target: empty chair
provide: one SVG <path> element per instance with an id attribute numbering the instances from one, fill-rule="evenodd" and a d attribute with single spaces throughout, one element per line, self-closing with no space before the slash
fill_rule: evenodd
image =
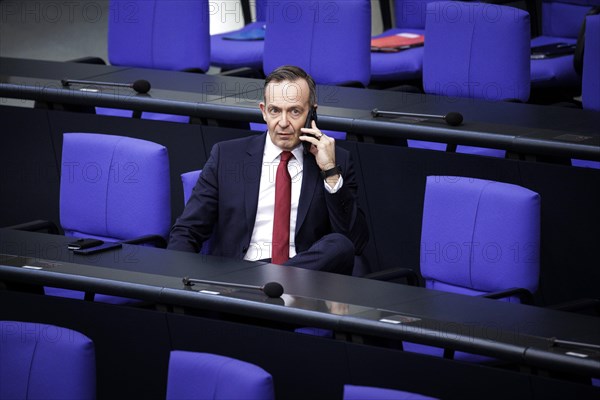
<path id="1" fill-rule="evenodd" d="M 208 0 L 111 0 L 109 9 L 108 44 L 108 53 L 109 61 L 112 65 L 181 71 L 204 72 L 208 70 L 210 65 L 210 42 L 208 4 Z M 186 123 L 190 121 L 188 116 L 171 115 L 158 113 L 144 112 L 141 117 L 147 119 L 155 119 Z M 96 107 L 96 113 L 102 115 L 129 117 L 133 115 L 133 111 Z"/>
<path id="2" fill-rule="evenodd" d="M 302 68 L 313 77 L 316 83 L 332 85 L 367 86 L 370 78 L 370 51 L 371 9 L 370 2 L 366 0 L 351 0 L 339 1 L 321 0 L 308 2 L 288 0 L 267 3 L 267 26 L 264 45 L 263 66 L 264 73 L 268 74 L 279 66 L 286 65 L 295 65 Z"/>
<path id="3" fill-rule="evenodd" d="M 186 399 L 204 399 L 223 400 L 230 399 L 265 400 L 274 399 L 274 390 L 272 376 L 261 368 L 253 364 L 232 358 L 214 354 L 173 350 L 170 354 L 167 385 L 167 400 Z"/>
<path id="4" fill-rule="evenodd" d="M 87 336 L 73 330 L 52 325 L 37 323 L 13 321 L 0 321 L 0 331 L 2 335 L 0 342 L 0 398 L 5 399 L 96 399 L 96 372 L 94 344 Z"/>
<path id="5" fill-rule="evenodd" d="M 183 71 L 207 71 L 210 63 L 210 47 L 208 5 L 207 0 L 111 0 L 108 33 L 108 50 L 109 62 L 113 65 Z"/>
<path id="6" fill-rule="evenodd" d="M 267 0 L 255 0 L 256 17 L 254 22 L 250 22 L 240 29 L 230 32 L 220 34 L 212 35 L 210 39 L 210 61 L 211 65 L 218 67 L 225 71 L 238 68 L 249 68 L 253 70 L 262 72 L 263 62 L 264 39 L 266 24 L 266 4 Z"/>
<path id="7" fill-rule="evenodd" d="M 537 193 L 517 185 L 465 177 L 441 176 L 429 176 L 426 183 L 421 236 L 420 271 L 427 288 L 466 295 L 503 299 L 505 301 L 531 303 L 533 293 L 538 289 L 540 241 L 540 197 Z M 404 350 L 443 356 L 444 349 L 404 342 Z M 457 352 L 455 358 L 482 362 L 486 357 Z"/>
<path id="8" fill-rule="evenodd" d="M 540 195 L 519 185 L 467 177 L 449 176 L 427 176 L 426 183 L 421 232 L 420 269 L 426 288 L 465 295 L 529 304 L 533 303 L 533 293 L 538 289 L 540 253 Z M 407 351 L 473 362 L 486 362 L 495 360 L 486 356 L 453 351 L 426 345 L 404 342 L 402 347 Z M 366 275 L 366 278 L 390 281 L 406 275 L 407 268 L 386 270 Z"/>
<path id="9" fill-rule="evenodd" d="M 542 0 L 541 7 L 541 35 L 531 39 L 532 48 L 556 44 L 560 45 L 559 51 L 572 46 L 571 51 L 560 54 L 549 54 L 549 56 L 542 56 L 542 51 L 536 55 L 534 50 L 531 62 L 531 84 L 533 88 L 555 88 L 564 92 L 567 88 L 575 89 L 579 88 L 580 79 L 573 65 L 573 53 L 580 29 L 586 14 L 593 5 L 600 6 L 600 0 Z"/>
<path id="10" fill-rule="evenodd" d="M 585 43 L 583 59 L 582 92 L 582 108 L 600 112 L 600 14 L 586 17 L 585 38 Z M 600 161 L 572 159 L 572 165 L 574 166 L 600 169 Z"/>
<path id="11" fill-rule="evenodd" d="M 585 39 L 583 62 L 582 91 L 582 105 L 584 109 L 600 111 L 600 14 L 586 16 Z"/>
<path id="12" fill-rule="evenodd" d="M 452 97 L 475 98 L 493 101 L 527 101 L 530 89 L 529 68 L 530 21 L 528 13 L 515 8 L 491 4 L 451 1 L 429 3 L 427 9 L 423 73 L 423 85 L 426 93 Z"/>
<path id="13" fill-rule="evenodd" d="M 61 224 L 66 236 L 95 238 L 110 242 L 117 241 L 149 241 L 164 248 L 171 223 L 170 208 L 170 178 L 168 152 L 164 146 L 149 141 L 121 136 L 86 133 L 65 133 L 63 143 L 60 194 L 60 216 Z M 106 302 L 117 303 L 128 302 L 128 299 L 110 296 L 96 295 L 96 300 Z M 46 293 L 63 296 L 67 293 L 75 294 L 78 299 L 82 293 L 50 288 L 46 288 Z"/>
<path id="14" fill-rule="evenodd" d="M 161 247 L 166 247 L 166 239 L 171 225 L 170 204 L 170 178 L 168 153 L 166 147 L 149 141 L 122 136 L 91 133 L 64 133 L 63 138 L 60 189 L 60 224 L 65 235 L 76 238 L 96 238 L 107 242 L 148 243 Z M 79 298 L 83 299 L 84 293 L 54 288 L 46 288 L 47 294 Z M 97 299 L 112 302 L 123 302 L 122 298 L 98 295 Z M 19 229 L 28 229 L 25 225 Z"/>
<path id="15" fill-rule="evenodd" d="M 434 400 L 435 398 L 399 390 L 375 387 L 351 385 L 346 384 L 344 387 L 343 400 L 365 400 L 367 399 L 372 400 Z"/>
<path id="16" fill-rule="evenodd" d="M 60 203 L 60 215 L 61 225 L 67 236 L 96 238 L 108 241 L 124 241 L 151 234 L 157 239 L 167 237 L 171 224 L 170 207 L 170 178 L 168 152 L 164 146 L 145 140 L 122 136 L 91 133 L 65 133 L 63 137 L 63 148 L 61 164 Z"/>
<path id="17" fill-rule="evenodd" d="M 426 93 L 451 97 L 474 98 L 492 101 L 514 101 L 527 102 L 530 91 L 530 49 L 530 21 L 528 13 L 515 8 L 491 4 L 452 1 L 428 3 L 427 10 L 423 64 L 423 86 Z M 502 150 L 475 148 L 468 146 L 458 146 L 457 152 L 503 157 L 506 153 Z"/>
<path id="18" fill-rule="evenodd" d="M 428 176 L 426 185 L 422 224 L 420 269 L 427 288 L 471 295 L 479 295 L 521 287 L 531 294 L 537 290 L 539 273 L 540 221 L 540 195 L 519 185 L 466 177 L 440 176 Z M 519 301 L 514 297 L 509 297 L 510 301 Z"/>
<path id="19" fill-rule="evenodd" d="M 384 82 L 388 82 L 392 83 L 397 82 L 421 80 L 422 76 L 423 62 L 423 46 L 415 47 L 396 52 L 371 52 L 371 83 Z M 425 34 L 425 20 L 427 4 L 433 0 L 394 0 L 394 18 L 395 22 L 394 27 L 375 37 L 376 38 L 384 37 L 404 33 L 421 35 Z"/>

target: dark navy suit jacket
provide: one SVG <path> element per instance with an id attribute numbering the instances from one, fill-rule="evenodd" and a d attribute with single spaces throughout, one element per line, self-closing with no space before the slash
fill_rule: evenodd
<path id="1" fill-rule="evenodd" d="M 216 143 L 182 214 L 177 220 L 171 231 L 168 249 L 198 252 L 204 242 L 210 238 L 210 254 L 241 259 L 248 250 L 256 216 L 265 140 L 265 134 Z M 352 160 L 347 150 L 336 147 L 336 163 L 342 167 L 343 186 L 335 195 L 326 192 L 320 170 L 313 155 L 305 152 L 302 184 L 297 214 L 295 241 L 297 253 L 307 250 L 312 244 L 327 234 L 337 232 L 347 236 L 354 245 L 356 254 L 360 254 L 368 241 L 368 230 L 365 218 L 357 203 L 357 185 Z"/>

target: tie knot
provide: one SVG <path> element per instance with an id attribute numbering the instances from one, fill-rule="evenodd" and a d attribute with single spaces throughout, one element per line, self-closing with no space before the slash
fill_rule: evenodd
<path id="1" fill-rule="evenodd" d="M 292 157 L 292 153 L 289 151 L 283 151 L 280 155 L 280 162 L 282 162 L 287 163 L 291 158 Z"/>

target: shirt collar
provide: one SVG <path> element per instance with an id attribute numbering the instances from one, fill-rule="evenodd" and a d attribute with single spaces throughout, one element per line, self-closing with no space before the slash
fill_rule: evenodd
<path id="1" fill-rule="evenodd" d="M 265 142 L 264 155 L 264 160 L 268 162 L 273 162 L 278 159 L 279 155 L 283 150 L 276 146 L 271 140 L 270 136 L 267 131 Z M 291 151 L 294 157 L 300 165 L 303 165 L 303 147 L 301 143 Z"/>

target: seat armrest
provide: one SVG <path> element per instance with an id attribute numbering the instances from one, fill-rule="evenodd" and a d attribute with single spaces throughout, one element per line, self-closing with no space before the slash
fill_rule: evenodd
<path id="1" fill-rule="evenodd" d="M 87 57 L 76 58 L 78 59 L 69 60 L 68 62 L 80 63 L 89 64 L 102 65 L 106 65 L 106 63 L 102 58 L 93 56 L 85 56 Z"/>
<path id="2" fill-rule="evenodd" d="M 484 294 L 479 296 L 491 299 L 500 299 L 515 296 L 519 298 L 522 304 L 526 304 L 530 305 L 533 304 L 533 297 L 532 293 L 528 290 L 523 288 L 513 288 L 505 290 Z"/>
<path id="3" fill-rule="evenodd" d="M 35 232 L 39 232 L 44 231 L 49 233 L 58 235 L 61 234 L 61 230 L 54 222 L 46 220 L 36 220 L 11 226 L 5 227 L 7 229 Z"/>
<path id="4" fill-rule="evenodd" d="M 207 72 L 199 68 L 187 68 L 185 69 L 184 69 L 180 72 L 185 72 L 199 74 L 204 74 Z"/>
<path id="5" fill-rule="evenodd" d="M 572 301 L 557 304 L 546 307 L 548 308 L 561 311 L 575 312 L 578 311 L 591 310 L 594 315 L 600 315 L 600 299 L 588 298 L 585 298 Z"/>
<path id="6" fill-rule="evenodd" d="M 249 78 L 264 79 L 264 75 L 259 71 L 255 69 L 247 67 L 240 67 L 242 68 L 237 68 L 220 72 L 215 75 L 221 76 L 225 76 L 244 77 Z"/>
<path id="7" fill-rule="evenodd" d="M 344 87 L 359 88 L 365 88 L 365 86 L 362 82 L 356 81 L 346 81 L 335 85 L 338 86 Z"/>
<path id="8" fill-rule="evenodd" d="M 377 280 L 384 281 L 395 281 L 401 279 L 405 279 L 408 285 L 413 286 L 420 286 L 419 277 L 413 269 L 409 268 L 397 267 L 383 270 L 367 274 L 362 277 L 364 278 Z"/>
<path id="9" fill-rule="evenodd" d="M 152 244 L 156 247 L 161 248 L 166 248 L 167 242 L 163 236 L 153 234 L 151 235 L 146 235 L 131 239 L 121 241 L 121 243 L 126 244 L 132 244 L 136 245 L 141 244 Z"/>

